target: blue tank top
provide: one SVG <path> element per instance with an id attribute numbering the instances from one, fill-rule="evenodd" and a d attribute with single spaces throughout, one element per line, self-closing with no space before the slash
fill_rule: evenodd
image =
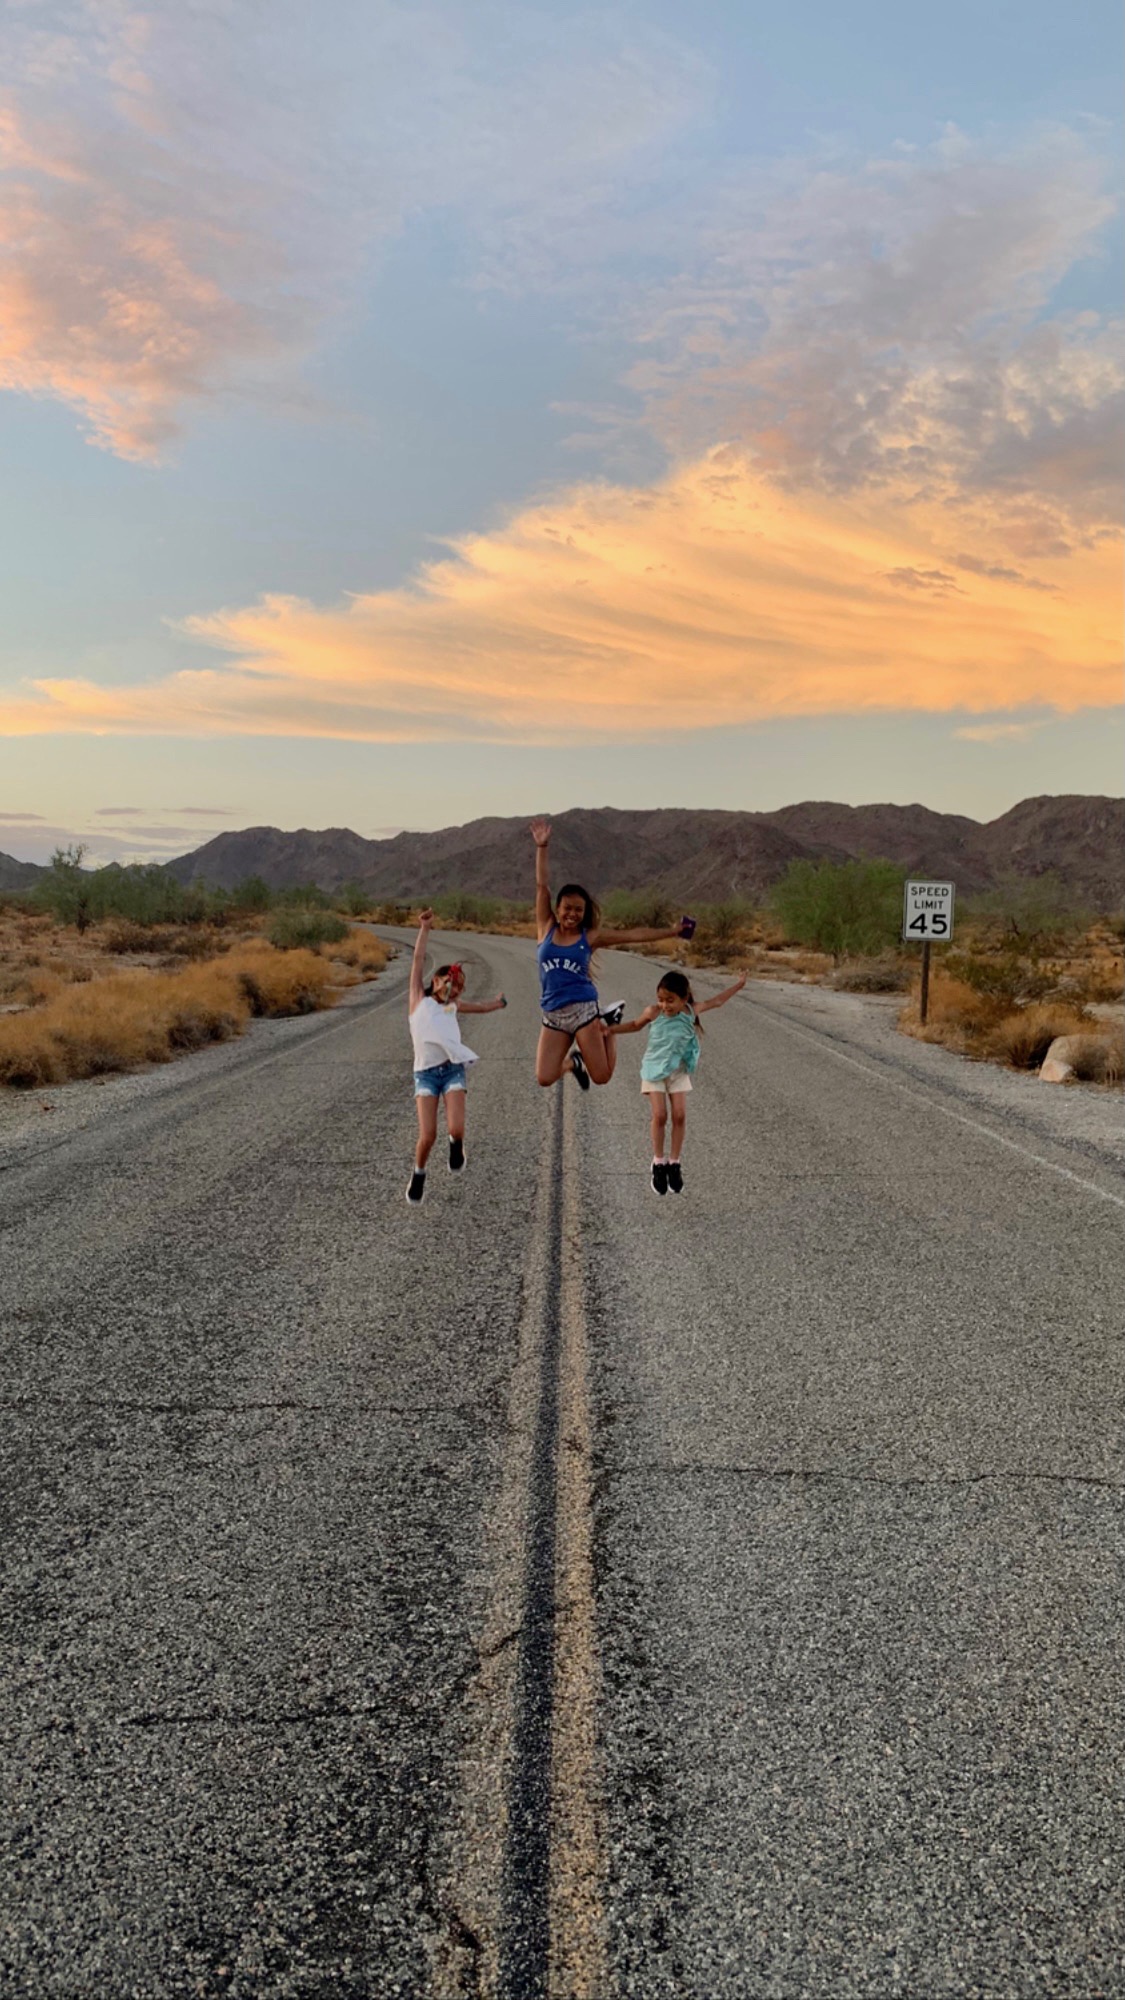
<path id="1" fill-rule="evenodd" d="M 576 1003 L 597 1001 L 597 990 L 589 975 L 591 949 L 585 930 L 571 945 L 563 946 L 556 941 L 553 928 L 539 945 L 537 954 L 540 972 L 542 1008 L 546 1012 L 555 1012 Z"/>

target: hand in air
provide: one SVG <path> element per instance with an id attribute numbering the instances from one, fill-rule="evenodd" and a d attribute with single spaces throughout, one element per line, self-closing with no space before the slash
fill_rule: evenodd
<path id="1" fill-rule="evenodd" d="M 682 939 L 689 939 L 693 936 L 697 926 L 697 918 L 686 914 L 680 917 L 676 935 Z"/>
<path id="2" fill-rule="evenodd" d="M 530 823 L 529 829 L 535 843 L 539 847 L 545 847 L 549 842 L 551 831 L 551 826 L 549 820 L 542 818 L 537 818 Z"/>
<path id="3" fill-rule="evenodd" d="M 419 924 L 420 928 L 427 929 L 432 926 L 434 919 L 434 914 L 433 910 L 429 908 L 424 908 L 419 915 Z"/>

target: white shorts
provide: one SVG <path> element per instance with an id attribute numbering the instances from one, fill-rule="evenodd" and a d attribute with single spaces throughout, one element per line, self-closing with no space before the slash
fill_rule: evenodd
<path id="1" fill-rule="evenodd" d="M 679 1094 L 692 1091 L 692 1082 L 689 1074 L 683 1070 L 679 1070 L 659 1080 L 642 1080 L 641 1087 L 642 1094 L 656 1095 L 661 1094 Z"/>

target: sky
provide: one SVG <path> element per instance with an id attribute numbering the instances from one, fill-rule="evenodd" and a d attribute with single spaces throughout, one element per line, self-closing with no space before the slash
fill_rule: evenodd
<path id="1" fill-rule="evenodd" d="M 1121 30 L 1117 0 L 949 0 L 940 9 L 884 0 L 573 5 L 563 0 L 183 0 L 8 0 L 0 45 L 0 850 L 33 861 L 80 840 L 92 861 L 169 858 L 243 825 L 348 826 L 367 836 L 582 805 L 773 808 L 805 798 L 922 803 L 987 821 L 1033 793 L 1121 791 Z"/>

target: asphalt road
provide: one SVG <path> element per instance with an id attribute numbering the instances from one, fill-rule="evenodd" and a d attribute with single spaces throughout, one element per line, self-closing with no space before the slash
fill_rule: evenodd
<path id="1" fill-rule="evenodd" d="M 524 941 L 457 936 L 476 996 L 506 987 L 509 1011 L 473 1021 L 467 1173 L 455 1180 L 436 1156 L 423 1209 L 402 1200 L 413 1137 L 403 960 L 334 1015 L 279 1025 L 141 1080 L 116 1080 L 0 1147 L 0 1335 L 4 1834 L 0 1887 L 0 1990 L 15 1997 L 584 1995 L 763 2000 L 1086 2000 L 1125 1993 L 1121 1846 L 1122 1192 L 1108 1153 L 1073 1148 L 960 1095 L 956 1067 L 878 1061 L 753 990 L 710 1017 L 689 1123 L 685 1195 L 652 1196 L 633 1038 L 607 1091 L 536 1090 L 533 963 Z M 602 990 L 643 1005 L 656 983 L 650 962 L 606 955 Z"/>

